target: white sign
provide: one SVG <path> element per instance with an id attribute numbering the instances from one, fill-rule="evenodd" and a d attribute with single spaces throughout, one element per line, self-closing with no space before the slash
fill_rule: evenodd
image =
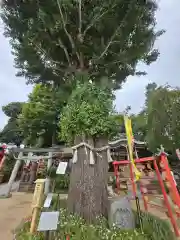
<path id="1" fill-rule="evenodd" d="M 57 169 L 56 174 L 65 174 L 68 162 L 60 162 Z"/>
<path id="2" fill-rule="evenodd" d="M 25 146 L 26 145 L 22 144 L 20 146 L 21 149 L 25 148 Z"/>
<path id="3" fill-rule="evenodd" d="M 42 212 L 40 218 L 38 227 L 37 231 L 49 231 L 56 230 L 57 228 L 59 216 L 59 212 Z"/>
<path id="4" fill-rule="evenodd" d="M 53 194 L 54 193 L 49 193 L 47 196 L 47 197 L 44 203 L 44 208 L 49 208 L 52 200 Z"/>

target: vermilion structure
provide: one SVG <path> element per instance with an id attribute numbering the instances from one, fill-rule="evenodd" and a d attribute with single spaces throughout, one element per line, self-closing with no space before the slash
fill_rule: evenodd
<path id="1" fill-rule="evenodd" d="M 164 200 L 165 205 L 167 209 L 168 216 L 170 219 L 175 232 L 176 236 L 180 237 L 180 234 L 173 211 L 171 204 L 169 200 L 170 195 L 173 203 L 177 206 L 176 217 L 180 217 L 180 196 L 175 183 L 174 178 L 171 171 L 169 167 L 168 160 L 166 154 L 162 152 L 159 157 L 153 157 L 141 158 L 135 159 L 135 161 L 136 165 L 144 163 L 151 162 L 153 165 L 161 190 Z M 134 197 L 138 196 L 137 195 L 137 185 L 135 181 L 132 164 L 129 160 L 123 160 L 119 161 L 114 161 L 113 164 L 114 168 L 114 172 L 116 179 L 116 185 L 119 190 L 120 188 L 120 181 L 124 179 L 120 178 L 118 170 L 119 166 L 128 165 L 129 165 L 130 171 L 130 178 L 132 186 L 132 192 Z M 144 205 L 145 211 L 148 211 L 148 206 L 153 204 L 148 202 L 148 196 L 147 192 L 144 191 L 144 187 L 141 180 L 143 179 L 143 176 L 139 182 L 138 180 L 138 185 L 139 185 Z M 168 195 L 167 191 L 166 190 L 165 183 L 166 183 L 169 189 L 169 196 Z M 162 174 L 166 177 L 163 182 Z M 149 176 L 149 179 L 153 179 L 152 177 L 150 178 Z M 156 203 L 152 205 L 156 206 Z M 162 207 L 158 205 L 157 205 L 157 207 Z"/>

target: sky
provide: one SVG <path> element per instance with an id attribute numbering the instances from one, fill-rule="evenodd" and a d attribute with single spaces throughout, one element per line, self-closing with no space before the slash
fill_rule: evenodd
<path id="1" fill-rule="evenodd" d="M 117 91 L 115 104 L 118 111 L 123 111 L 128 104 L 132 107 L 132 111 L 137 113 L 143 106 L 145 98 L 145 88 L 148 83 L 155 82 L 159 85 L 162 85 L 167 83 L 173 86 L 180 86 L 180 44 L 179 40 L 180 36 L 180 27 L 178 27 L 180 23 L 180 16 L 179 12 L 180 6 L 180 0 L 159 0 L 159 9 L 157 13 L 157 29 L 165 29 L 166 33 L 159 38 L 154 45 L 160 50 L 160 56 L 156 62 L 149 66 L 140 65 L 139 69 L 148 73 L 148 75 L 141 77 L 129 77 L 127 81 L 123 86 L 121 90 Z M 25 78 L 15 78 L 16 70 L 13 66 L 13 57 L 11 54 L 11 48 L 7 39 L 3 35 L 3 27 L 0 23 L 0 130 L 6 124 L 8 119 L 1 110 L 1 107 L 13 101 L 26 101 L 31 90 L 32 90 L 32 86 L 25 84 Z"/>

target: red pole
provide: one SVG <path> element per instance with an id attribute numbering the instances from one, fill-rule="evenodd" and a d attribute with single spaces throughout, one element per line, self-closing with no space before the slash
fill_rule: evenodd
<path id="1" fill-rule="evenodd" d="M 152 157 L 145 157 L 147 158 L 143 158 L 135 159 L 135 163 L 140 163 L 145 162 L 152 161 L 156 158 Z M 129 160 L 122 160 L 120 161 L 114 161 L 113 164 L 121 165 L 125 164 L 129 164 Z"/>
<path id="2" fill-rule="evenodd" d="M 120 166 L 116 165 L 116 175 L 117 173 L 116 177 L 116 181 L 117 189 L 120 190 L 120 182 L 119 173 L 118 169 L 119 171 L 119 167 Z"/>
<path id="3" fill-rule="evenodd" d="M 114 173 L 116 180 L 116 186 L 119 191 L 120 187 L 120 185 L 119 187 L 120 183 L 118 175 L 118 166 L 115 162 L 113 163 L 114 169 Z"/>
<path id="4" fill-rule="evenodd" d="M 174 229 L 174 231 L 177 237 L 179 237 L 180 235 L 177 224 L 176 223 L 175 219 L 173 215 L 173 214 L 168 198 L 164 185 L 160 172 L 157 165 L 156 160 L 153 161 L 157 176 L 158 180 L 159 181 L 163 196 L 164 196 L 164 200 L 167 208 L 168 210 L 168 214 L 170 218 L 172 225 Z"/>
<path id="5" fill-rule="evenodd" d="M 167 173 L 167 179 L 169 182 L 171 187 L 170 191 L 171 191 L 173 195 L 173 199 L 172 199 L 179 208 L 180 208 L 180 198 L 179 193 L 175 184 L 171 171 L 169 167 L 168 161 L 166 156 L 163 152 L 161 155 L 161 162 L 163 163 L 165 172 Z"/>

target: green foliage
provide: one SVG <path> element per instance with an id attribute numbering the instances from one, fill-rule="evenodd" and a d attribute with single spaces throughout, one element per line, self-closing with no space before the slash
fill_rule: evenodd
<path id="1" fill-rule="evenodd" d="M 65 100 L 65 94 L 62 93 L 59 88 L 56 88 L 51 85 L 43 85 L 39 84 L 34 86 L 33 92 L 29 95 L 29 99 L 27 103 L 23 107 L 22 113 L 19 117 L 19 121 L 20 127 L 24 134 L 28 143 L 37 144 L 37 138 L 42 137 L 43 142 L 42 144 L 51 146 L 52 142 L 52 138 L 55 131 L 56 135 L 57 128 L 57 124 L 59 120 L 59 116 L 60 112 Z"/>
<path id="2" fill-rule="evenodd" d="M 176 148 L 179 148 L 180 128 L 180 89 L 173 89 L 167 86 L 163 87 L 160 87 L 153 91 L 150 96 L 148 100 L 147 111 L 147 126 L 148 130 L 146 138 L 150 148 L 154 151 L 162 144 L 164 148 L 173 152 L 174 152 Z"/>
<path id="3" fill-rule="evenodd" d="M 55 180 L 55 192 L 57 192 L 61 190 L 68 190 L 69 186 L 70 180 L 69 174 L 65 174 L 63 175 L 57 175 L 56 179 Z"/>
<path id="4" fill-rule="evenodd" d="M 10 143 L 14 143 L 18 145 L 23 141 L 23 134 L 20 128 L 19 129 L 18 117 L 22 110 L 24 103 L 18 102 L 12 102 L 7 105 L 2 107 L 3 112 L 9 117 L 9 118 L 8 122 L 0 133 L 0 140 L 1 142 Z"/>
<path id="5" fill-rule="evenodd" d="M 62 89 L 66 85 L 71 85 L 74 79 L 73 77 L 80 69 L 88 71 L 92 78 L 98 80 L 103 76 L 107 76 L 109 80 L 114 83 L 114 88 L 119 88 L 128 75 L 143 74 L 135 71 L 138 61 L 144 61 L 147 65 L 156 60 L 159 51 L 152 48 L 157 37 L 161 35 L 163 31 L 155 31 L 156 20 L 155 15 L 157 8 L 155 1 L 113 0 L 75 1 L 76 0 L 60 1 L 61 0 L 50 1 L 46 0 L 42 1 L 14 1 L 8 0 L 4 2 L 2 9 L 2 18 L 5 25 L 5 36 L 10 38 L 10 42 L 13 49 L 13 53 L 15 57 L 15 65 L 19 70 L 18 75 L 26 77 L 30 82 L 36 83 L 53 81 L 61 85 Z M 72 77 L 67 84 L 68 76 Z"/>
<path id="6" fill-rule="evenodd" d="M 174 240 L 176 239 L 175 236 L 172 231 L 169 223 L 168 222 L 157 217 L 152 215 L 149 213 L 142 212 L 143 227 L 143 231 L 147 234 L 148 238 L 148 239 L 155 240 Z"/>
<path id="7" fill-rule="evenodd" d="M 61 175 L 60 174 L 56 174 L 57 167 L 53 167 L 55 166 L 51 167 L 47 173 L 47 174 L 51 179 L 54 182 L 53 186 L 54 184 L 54 192 L 57 192 L 63 190 L 67 190 L 69 187 L 70 179 L 69 174 L 65 174 Z"/>
<path id="8" fill-rule="evenodd" d="M 12 102 L 7 105 L 2 107 L 2 109 L 5 115 L 9 117 L 10 118 L 17 118 L 20 113 L 21 113 L 23 105 L 25 104 L 21 102 Z"/>
<path id="9" fill-rule="evenodd" d="M 113 106 L 113 102 L 114 96 L 107 86 L 103 88 L 93 83 L 86 81 L 84 84 L 82 83 L 77 84 L 77 88 L 73 92 L 66 106 L 63 110 L 60 120 L 61 135 L 64 140 L 68 141 L 73 140 L 75 136 L 88 136 L 86 137 L 92 136 L 92 137 L 108 135 L 112 134 L 116 128 L 116 122 L 112 114 L 114 111 Z"/>
<path id="10" fill-rule="evenodd" d="M 136 115 L 132 115 L 131 117 L 132 121 L 132 126 L 134 135 L 136 140 L 143 141 L 145 141 L 147 133 L 147 118 L 145 114 L 145 111 L 141 111 L 140 113 Z"/>
<path id="11" fill-rule="evenodd" d="M 61 220 L 58 226 L 58 229 L 54 238 L 60 239 L 59 238 L 65 239 L 68 234 L 70 235 L 70 239 L 75 240 L 85 239 L 86 240 L 95 240 L 93 239 L 101 240 L 105 240 L 109 239 L 114 240 L 146 240 L 175 240 L 174 234 L 172 232 L 169 225 L 165 221 L 153 216 L 148 213 L 142 213 L 143 227 L 143 234 L 138 229 L 126 231 L 122 231 L 114 227 L 111 229 L 108 228 L 108 225 L 106 220 L 102 218 L 98 218 L 95 225 L 87 225 L 84 220 L 79 217 L 68 214 L 66 210 L 60 209 Z M 28 234 L 30 224 L 26 223 L 17 234 L 16 240 L 22 240 L 20 239 L 27 240 L 25 239 L 32 240 L 41 240 L 45 238 L 42 233 L 38 233 L 32 237 Z M 56 205 L 55 201 L 52 205 Z M 54 209 L 54 206 L 51 207 Z"/>
<path id="12" fill-rule="evenodd" d="M 20 128 L 19 129 L 19 125 L 17 119 L 9 119 L 8 122 L 0 133 L 0 142 L 11 143 L 13 143 L 17 145 L 21 144 L 23 140 L 23 134 Z"/>

